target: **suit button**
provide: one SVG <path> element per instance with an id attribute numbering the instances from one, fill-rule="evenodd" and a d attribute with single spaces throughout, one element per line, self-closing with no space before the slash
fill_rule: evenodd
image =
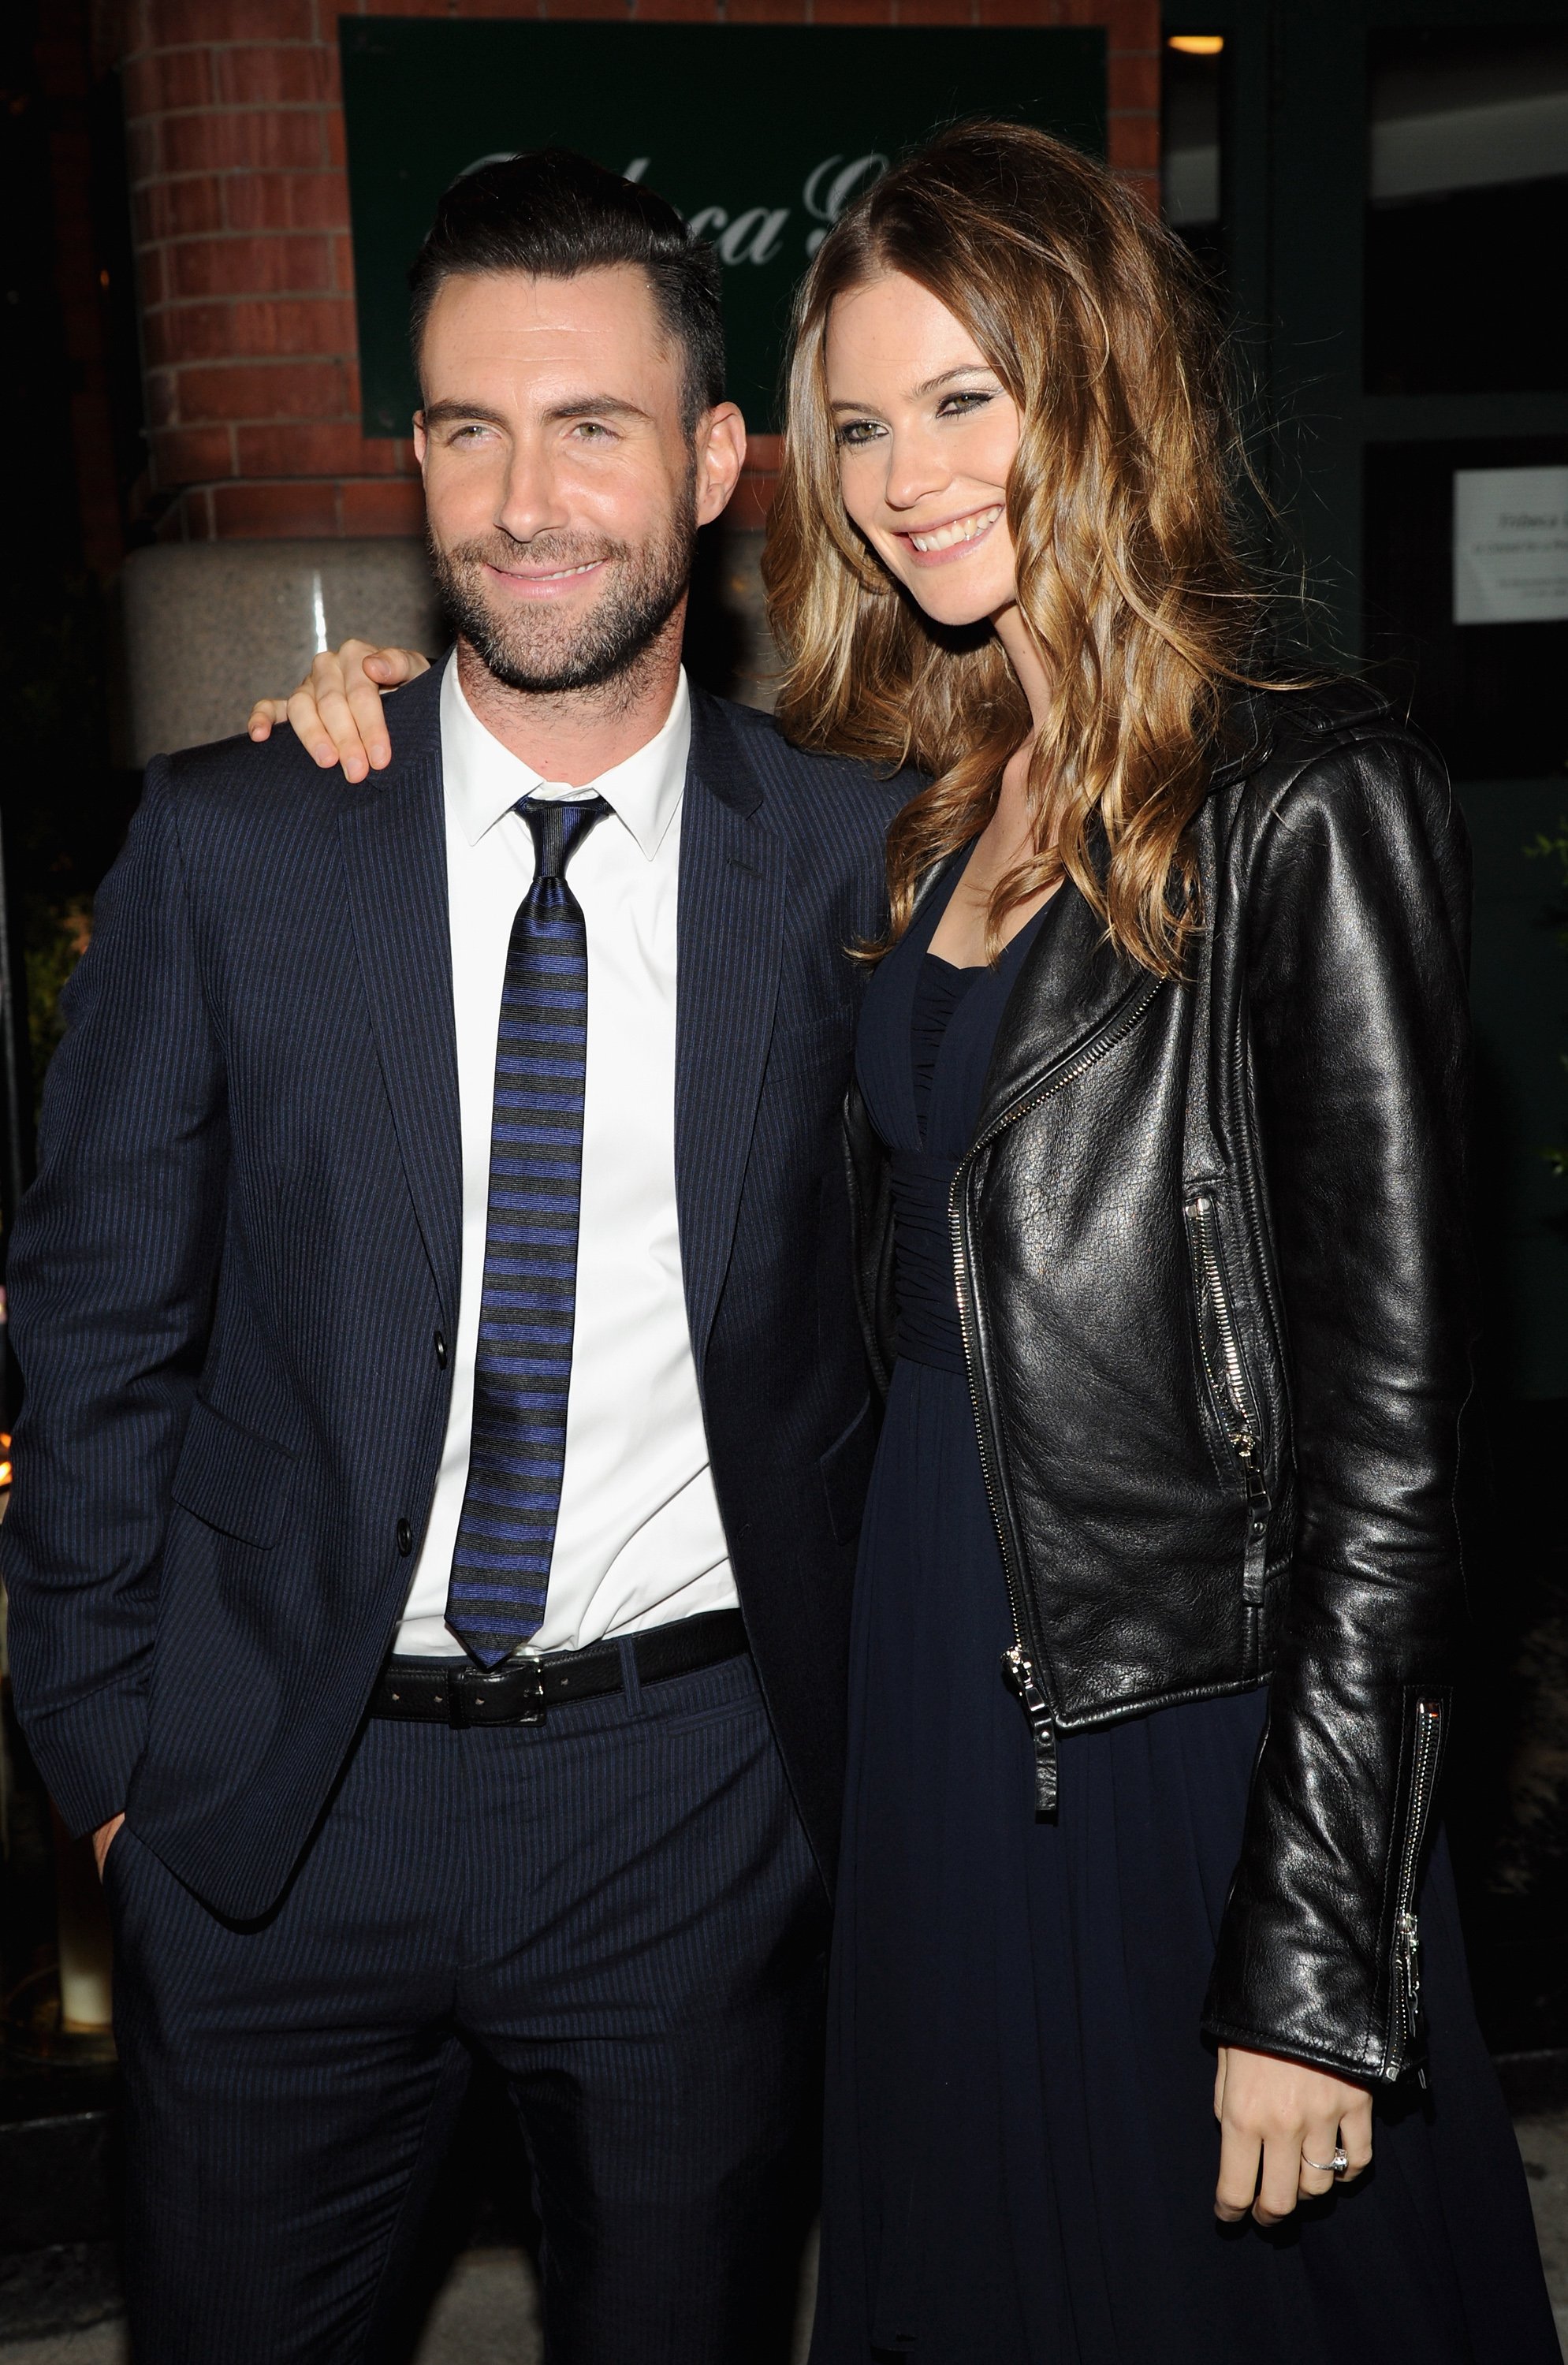
<path id="1" fill-rule="evenodd" d="M 398 1520 L 396 1537 L 398 1549 L 400 1555 L 409 1556 L 413 1551 L 413 1533 L 409 1523 L 406 1518 Z"/>
<path id="2" fill-rule="evenodd" d="M 448 1362 L 448 1351 L 443 1335 L 439 1330 L 434 1333 L 434 1349 L 435 1356 L 439 1368 L 445 1370 Z"/>

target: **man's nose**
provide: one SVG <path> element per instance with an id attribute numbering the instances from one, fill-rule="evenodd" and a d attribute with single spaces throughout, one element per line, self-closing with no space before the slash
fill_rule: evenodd
<path id="1" fill-rule="evenodd" d="M 516 541 L 524 542 L 545 531 L 559 531 L 569 522 L 569 512 L 561 494 L 547 454 L 540 449 L 519 445 L 513 449 L 495 522 Z"/>

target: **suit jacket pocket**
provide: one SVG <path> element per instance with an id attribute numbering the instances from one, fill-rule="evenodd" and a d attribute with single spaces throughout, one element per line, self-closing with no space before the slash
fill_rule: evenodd
<path id="1" fill-rule="evenodd" d="M 276 1541 L 298 1467 L 296 1455 L 288 1449 L 234 1422 L 197 1398 L 171 1488 L 174 1501 L 207 1525 L 230 1537 L 264 1549 Z"/>
<path id="2" fill-rule="evenodd" d="M 868 1397 L 851 1423 L 820 1458 L 819 1464 L 827 1498 L 831 1525 L 836 1541 L 845 1545 L 853 1544 L 859 1532 L 877 1441 L 879 1426 L 871 1399 Z"/>

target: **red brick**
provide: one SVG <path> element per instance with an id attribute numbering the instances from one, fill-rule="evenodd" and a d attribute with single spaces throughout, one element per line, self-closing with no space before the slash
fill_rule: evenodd
<path id="1" fill-rule="evenodd" d="M 812 0 L 812 22 L 824 25 L 844 24 L 891 24 L 893 20 L 892 0 Z"/>
<path id="2" fill-rule="evenodd" d="M 325 129 L 330 120 L 341 126 L 341 116 L 318 109 L 302 109 L 288 111 L 225 112 L 171 117 L 162 119 L 165 169 L 170 172 L 229 170 L 257 166 L 308 169 L 327 163 Z"/>
<path id="3" fill-rule="evenodd" d="M 153 478 L 161 488 L 237 474 L 230 430 L 217 427 L 155 430 L 151 438 Z"/>
<path id="4" fill-rule="evenodd" d="M 123 104 L 128 122 L 148 115 L 207 105 L 212 95 L 208 52 L 203 50 L 157 52 L 131 60 L 123 70 Z"/>
<path id="5" fill-rule="evenodd" d="M 177 242 L 168 249 L 170 294 L 181 297 L 330 290 L 333 277 L 332 242 L 324 235 L 294 235 L 237 236 Z"/>
<path id="6" fill-rule="evenodd" d="M 1052 14 L 1041 0 L 977 0 L 978 21 L 982 26 L 1023 26 L 1036 27 L 1052 21 Z"/>
<path id="7" fill-rule="evenodd" d="M 346 175 L 338 170 L 286 172 L 250 172 L 227 178 L 221 185 L 228 227 L 237 231 L 296 229 L 338 230 L 347 228 L 349 214 Z"/>
<path id="8" fill-rule="evenodd" d="M 1108 59 L 1107 85 L 1108 107 L 1114 112 L 1143 112 L 1157 117 L 1160 108 L 1160 62 L 1159 57 L 1135 52 L 1116 52 Z"/>
<path id="9" fill-rule="evenodd" d="M 329 166 L 340 171 L 346 171 L 346 134 L 342 109 L 339 107 L 329 111 L 323 118 L 323 162 Z"/>
<path id="10" fill-rule="evenodd" d="M 342 292 L 352 294 L 355 286 L 352 237 L 343 232 L 332 240 L 333 262 L 333 284 Z"/>
<path id="11" fill-rule="evenodd" d="M 1105 15 L 1110 33 L 1110 46 L 1113 50 L 1123 48 L 1159 52 L 1162 39 L 1161 12 L 1155 0 L 1106 0 Z"/>
<path id="12" fill-rule="evenodd" d="M 737 23 L 798 23 L 806 20 L 806 0 L 730 0 L 725 14 L 728 21 Z"/>
<path id="13" fill-rule="evenodd" d="M 1118 172 L 1116 177 L 1151 217 L 1157 219 L 1162 218 L 1162 191 L 1160 178 L 1156 172 Z"/>
<path id="14" fill-rule="evenodd" d="M 1117 172 L 1126 175 L 1158 172 L 1159 163 L 1159 119 L 1141 116 L 1118 116 L 1112 114 L 1107 121 L 1107 160 Z"/>
<path id="15" fill-rule="evenodd" d="M 541 13 L 554 20 L 595 20 L 626 21 L 629 11 L 623 0 L 547 0 Z"/>
<path id="16" fill-rule="evenodd" d="M 140 249 L 136 257 L 136 273 L 139 304 L 144 313 L 162 302 L 164 291 L 164 250 L 160 244 Z"/>
<path id="17" fill-rule="evenodd" d="M 209 493 L 214 539 L 277 539 L 338 535 L 341 532 L 336 485 L 308 481 L 253 485 L 218 485 Z"/>
<path id="18" fill-rule="evenodd" d="M 160 540 L 174 540 L 185 543 L 208 541 L 212 538 L 210 496 L 204 488 L 187 493 L 170 512 L 169 532 L 160 531 Z"/>
<path id="19" fill-rule="evenodd" d="M 193 175 L 175 180 L 154 179 L 136 194 L 137 236 L 144 241 L 197 234 L 222 227 L 224 217 L 224 185 L 218 177 Z"/>
<path id="20" fill-rule="evenodd" d="M 272 364 L 246 360 L 226 366 L 191 365 L 178 371 L 178 419 L 183 422 L 342 419 L 353 413 L 351 375 L 340 363 L 326 361 L 297 361 Z"/>
<path id="21" fill-rule="evenodd" d="M 144 330 L 150 361 L 180 364 L 247 357 L 340 356 L 353 349 L 355 330 L 352 307 L 342 297 L 234 299 L 167 306 L 145 316 Z"/>
<path id="22" fill-rule="evenodd" d="M 346 535 L 391 536 L 416 536 L 423 532 L 425 518 L 422 487 L 419 482 L 350 482 L 341 487 L 342 532 Z"/>
<path id="23" fill-rule="evenodd" d="M 1148 0 L 1055 0 L 1054 13 L 1057 22 L 1078 27 L 1104 27 L 1108 32 L 1108 46 L 1124 49 L 1159 47 L 1160 36 L 1158 8 Z"/>
<path id="24" fill-rule="evenodd" d="M 219 104 L 242 106 L 330 103 L 336 99 L 335 50 L 321 42 L 307 46 L 264 47 L 246 44 L 213 50 L 214 93 Z"/>
<path id="25" fill-rule="evenodd" d="M 748 435 L 745 470 L 745 474 L 777 475 L 782 461 L 783 438 L 780 434 L 757 432 Z"/>
<path id="26" fill-rule="evenodd" d="M 365 439 L 357 423 L 350 420 L 317 420 L 269 426 L 242 426 L 234 430 L 238 476 L 247 479 L 294 477 L 396 476 L 407 474 L 411 462 L 411 445 L 395 440 Z"/>
<path id="27" fill-rule="evenodd" d="M 534 19 L 545 13 L 541 0 L 457 0 L 456 14 L 465 18 L 504 18 Z M 403 13 L 420 14 L 429 12 L 417 5 L 410 5 Z M 378 5 L 375 13 L 383 13 Z"/>
<path id="28" fill-rule="evenodd" d="M 896 0 L 896 18 L 899 25 L 972 25 L 975 21 L 974 0 Z"/>
<path id="29" fill-rule="evenodd" d="M 315 41 L 318 32 L 315 0 L 144 0 L 143 28 L 138 48 L 207 46 L 239 32 L 252 41 Z"/>
<path id="30" fill-rule="evenodd" d="M 719 20 L 719 11 L 714 0 L 633 0 L 633 12 L 636 18 L 644 21 L 691 21 L 712 22 Z"/>

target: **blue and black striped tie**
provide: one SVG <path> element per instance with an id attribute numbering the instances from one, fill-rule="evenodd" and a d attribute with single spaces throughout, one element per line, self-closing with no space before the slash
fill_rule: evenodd
<path id="1" fill-rule="evenodd" d="M 517 806 L 533 835 L 537 872 L 511 930 L 499 1017 L 485 1260 L 476 1363 L 470 1463 L 448 1594 L 445 1624 L 480 1664 L 493 1668 L 536 1632 L 543 1617 L 562 1487 L 576 1295 L 588 1016 L 588 965 L 584 915 L 564 876 L 570 856 L 610 807 L 598 798 L 577 803 L 523 801 Z"/>

